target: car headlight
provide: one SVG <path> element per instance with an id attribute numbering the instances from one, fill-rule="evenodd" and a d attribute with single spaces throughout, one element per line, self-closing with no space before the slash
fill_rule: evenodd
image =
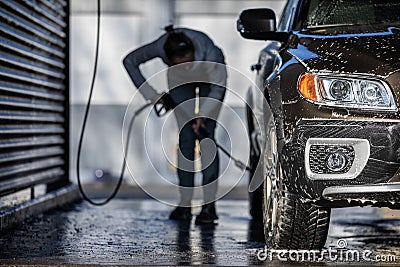
<path id="1" fill-rule="evenodd" d="M 391 110 L 396 110 L 396 107 L 393 95 L 388 85 L 383 81 L 376 79 L 335 76 L 307 73 L 301 76 L 298 83 L 298 88 L 300 92 L 305 98 L 317 103 L 326 105 L 353 108 Z"/>

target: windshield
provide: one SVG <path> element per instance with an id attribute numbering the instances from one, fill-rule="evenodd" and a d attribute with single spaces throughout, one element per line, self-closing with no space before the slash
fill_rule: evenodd
<path id="1" fill-rule="evenodd" d="M 305 24 L 307 28 L 322 26 L 337 25 L 352 25 L 359 24 L 363 25 L 368 24 L 386 24 L 400 21 L 400 0 L 317 0 L 310 0 L 310 3 Z"/>

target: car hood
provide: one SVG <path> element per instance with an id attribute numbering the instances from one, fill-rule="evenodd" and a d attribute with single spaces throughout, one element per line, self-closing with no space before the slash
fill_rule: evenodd
<path id="1" fill-rule="evenodd" d="M 353 27 L 351 30 L 344 28 L 324 28 L 299 32 L 295 32 L 289 43 L 289 47 L 288 52 L 298 60 L 310 71 L 324 71 L 333 72 L 356 73 L 372 74 L 385 77 L 400 69 L 400 62 L 399 58 L 400 52 L 399 46 L 400 34 L 400 26 L 394 27 L 377 28 L 365 30 L 360 28 L 355 30 Z"/>

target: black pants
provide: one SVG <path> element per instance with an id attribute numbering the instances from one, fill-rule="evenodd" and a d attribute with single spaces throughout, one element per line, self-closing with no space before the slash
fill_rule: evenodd
<path id="1" fill-rule="evenodd" d="M 190 83 L 182 85 L 170 90 L 170 94 L 172 98 L 179 106 L 175 113 L 179 129 L 178 174 L 181 198 L 180 205 L 185 206 L 189 206 L 193 196 L 194 179 L 195 171 L 194 167 L 195 161 L 195 145 L 197 138 L 188 120 L 195 118 L 196 114 L 195 110 L 197 100 L 201 105 L 202 98 L 207 97 L 210 90 L 209 84 L 203 83 Z M 203 180 L 203 184 L 204 203 L 208 203 L 216 200 L 217 186 L 217 180 L 219 173 L 219 161 L 218 150 L 214 143 L 214 136 L 216 125 L 216 121 L 209 118 L 205 120 L 206 129 L 209 134 L 208 138 L 204 139 L 200 143 L 200 150 Z M 190 114 L 189 118 L 181 115 L 180 110 L 184 110 L 185 115 Z M 198 100 L 196 98 L 196 88 L 198 88 Z"/>

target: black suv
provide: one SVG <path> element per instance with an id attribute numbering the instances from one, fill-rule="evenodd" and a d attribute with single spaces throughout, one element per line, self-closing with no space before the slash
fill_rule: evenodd
<path id="1" fill-rule="evenodd" d="M 371 205 L 381 207 L 400 208 L 400 117 L 399 113 L 400 89 L 400 1 L 374 0 L 288 0 L 277 27 L 274 12 L 270 9 L 249 9 L 242 12 L 237 22 L 237 29 L 244 38 L 268 41 L 261 52 L 258 63 L 251 66 L 257 73 L 256 85 L 249 91 L 248 121 L 251 141 L 252 178 L 250 182 L 251 196 L 251 213 L 254 219 L 263 218 L 266 243 L 269 248 L 302 249 L 319 249 L 324 246 L 328 232 L 331 208 Z"/>

